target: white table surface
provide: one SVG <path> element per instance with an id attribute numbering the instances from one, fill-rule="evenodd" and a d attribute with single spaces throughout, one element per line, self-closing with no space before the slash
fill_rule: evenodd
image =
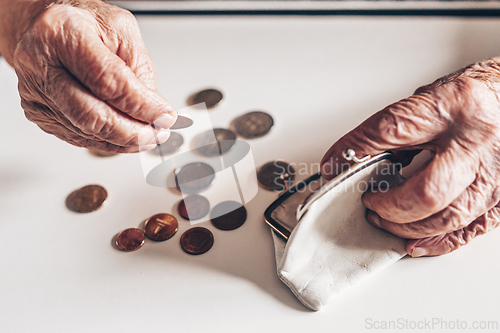
<path id="1" fill-rule="evenodd" d="M 217 230 L 209 223 L 202 223 L 215 234 L 215 244 L 209 252 L 200 256 L 189 256 L 179 246 L 180 234 L 191 226 L 179 217 L 179 232 L 169 241 L 158 243 L 149 241 L 138 252 L 122 253 L 112 246 L 112 237 L 125 228 L 139 226 L 144 219 L 158 212 L 172 212 L 180 198 L 175 192 L 146 185 L 138 155 L 123 155 L 101 159 L 44 133 L 24 118 L 17 94 L 15 73 L 2 58 L 0 65 L 0 249 L 0 332 L 314 332 L 370 332 L 368 322 L 406 320 L 416 322 L 438 318 L 444 321 L 499 321 L 498 300 L 500 293 L 500 231 L 480 237 L 460 251 L 440 257 L 417 259 L 405 258 L 319 312 L 311 312 L 302 306 L 276 276 L 272 238 L 262 216 L 266 207 L 276 198 L 276 194 L 260 189 L 258 195 L 247 206 L 249 218 L 241 228 L 228 232 Z M 159 91 L 179 109 L 185 107 L 187 95 L 206 87 L 219 87 L 226 95 L 224 103 L 210 114 L 215 125 L 225 127 L 237 116 L 251 110 L 265 110 L 274 116 L 276 125 L 267 137 L 250 141 L 257 166 L 274 159 L 283 159 L 293 163 L 316 163 L 333 142 L 368 116 L 386 105 L 410 94 L 417 87 L 474 61 L 500 54 L 500 19 L 483 19 L 360 17 L 150 17 L 138 17 L 146 44 L 157 67 Z M 105 208 L 90 214 L 78 214 L 65 209 L 65 197 L 75 189 L 91 183 L 102 184 L 109 190 L 109 198 Z"/>

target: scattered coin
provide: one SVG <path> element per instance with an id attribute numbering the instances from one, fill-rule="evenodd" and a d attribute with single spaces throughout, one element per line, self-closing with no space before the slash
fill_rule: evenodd
<path id="1" fill-rule="evenodd" d="M 150 151 L 157 155 L 166 155 L 171 154 L 175 152 L 183 145 L 184 141 L 183 136 L 178 133 L 174 132 L 171 132 L 169 137 L 166 142 L 163 143 L 158 145 L 153 149 Z"/>
<path id="2" fill-rule="evenodd" d="M 107 198 L 107 192 L 102 186 L 98 185 L 88 185 L 72 192 L 66 199 L 66 204 L 69 209 L 73 211 L 83 213 L 87 213 L 95 211 L 101 207 Z"/>
<path id="3" fill-rule="evenodd" d="M 245 114 L 238 118 L 235 125 L 238 134 L 248 139 L 261 137 L 268 133 L 274 124 L 273 118 L 268 114 L 264 112 L 258 111 L 254 111 Z"/>
<path id="4" fill-rule="evenodd" d="M 196 227 L 189 229 L 182 235 L 180 240 L 181 246 L 186 253 L 194 255 L 197 255 L 205 253 L 210 250 L 213 245 L 214 241 L 214 237 L 211 231 L 206 228 L 202 227 Z"/>
<path id="5" fill-rule="evenodd" d="M 207 109 L 211 109 L 218 105 L 218 103 L 222 100 L 223 96 L 223 94 L 219 91 L 215 89 L 207 89 L 199 92 L 191 96 L 188 100 L 188 105 L 195 105 L 201 103 L 205 103 Z"/>
<path id="6" fill-rule="evenodd" d="M 118 153 L 105 151 L 93 149 L 88 149 L 89 152 L 93 155 L 99 157 L 107 157 L 114 156 L 118 155 Z"/>
<path id="7" fill-rule="evenodd" d="M 169 128 L 172 130 L 182 129 L 187 128 L 194 124 L 194 122 L 192 118 L 187 114 L 182 112 L 177 112 L 177 118 L 176 122 Z"/>
<path id="8" fill-rule="evenodd" d="M 287 184 L 284 183 L 287 181 L 291 184 L 295 177 L 295 171 L 293 167 L 287 163 L 282 161 L 274 161 L 267 163 L 261 167 L 257 174 L 257 178 L 260 184 L 266 189 L 272 191 L 282 191 L 287 188 Z"/>
<path id="9" fill-rule="evenodd" d="M 194 220 L 201 219 L 209 213 L 210 209 L 210 204 L 207 198 L 196 194 L 191 194 L 179 202 L 178 209 L 179 215 L 183 218 L 187 220 Z"/>
<path id="10" fill-rule="evenodd" d="M 197 142 L 198 149 L 200 153 L 206 156 L 216 156 L 221 155 L 227 152 L 234 144 L 236 139 L 236 135 L 231 131 L 227 129 L 217 128 L 215 129 L 206 131 L 199 136 Z"/>
<path id="11" fill-rule="evenodd" d="M 178 223 L 176 218 L 172 215 L 164 213 L 160 213 L 162 214 L 157 214 L 149 218 L 145 223 L 144 228 L 144 232 L 147 237 L 152 240 L 157 241 L 164 241 L 170 238 L 177 232 L 178 228 Z"/>
<path id="12" fill-rule="evenodd" d="M 213 168 L 209 165 L 205 163 L 201 162 L 193 162 L 183 166 L 175 171 L 175 177 L 177 185 L 182 192 L 191 193 L 197 192 L 203 190 L 211 184 L 215 177 L 215 172 Z"/>
<path id="13" fill-rule="evenodd" d="M 116 239 L 116 244 L 119 249 L 126 252 L 131 252 L 137 250 L 142 247 L 145 241 L 145 236 L 142 230 L 135 228 L 126 229 L 119 233 Z"/>
<path id="14" fill-rule="evenodd" d="M 213 208 L 210 214 L 212 224 L 217 228 L 223 230 L 233 230 L 238 228 L 245 223 L 247 217 L 247 213 L 246 209 L 242 204 L 235 201 L 226 201 L 220 203 Z"/>

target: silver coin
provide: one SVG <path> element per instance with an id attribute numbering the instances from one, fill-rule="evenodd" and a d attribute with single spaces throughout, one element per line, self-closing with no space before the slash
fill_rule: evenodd
<path id="1" fill-rule="evenodd" d="M 271 129 L 274 124 L 273 118 L 268 114 L 264 112 L 258 111 L 254 111 L 245 114 L 238 118 L 235 125 L 237 133 L 243 137 L 248 139 L 261 137 L 267 134 Z"/>
<path id="2" fill-rule="evenodd" d="M 163 143 L 158 145 L 153 149 L 151 151 L 153 154 L 158 155 L 166 155 L 171 154 L 175 152 L 183 145 L 184 141 L 183 136 L 175 132 L 171 132 L 169 137 L 167 141 Z"/>
<path id="3" fill-rule="evenodd" d="M 175 123 L 170 127 L 171 130 L 175 130 L 187 128 L 194 124 L 194 122 L 192 118 L 187 114 L 182 112 L 177 112 L 177 119 Z"/>
<path id="4" fill-rule="evenodd" d="M 174 172 L 177 185 L 181 192 L 186 193 L 195 193 L 200 191 L 206 188 L 211 184 L 215 177 L 215 172 L 213 168 L 209 165 L 205 163 L 201 162 L 194 162 L 185 165 Z"/>
<path id="5" fill-rule="evenodd" d="M 211 109 L 218 105 L 221 100 L 222 100 L 223 96 L 222 92 L 218 90 L 214 89 L 207 89 L 199 92 L 189 97 L 188 101 L 188 105 L 194 105 L 202 103 L 205 103 L 207 109 Z"/>
<path id="6" fill-rule="evenodd" d="M 200 135 L 197 140 L 197 146 L 200 153 L 206 156 L 216 156 L 221 155 L 229 151 L 234 144 L 236 139 L 235 133 L 227 129 L 217 128 L 205 132 Z"/>

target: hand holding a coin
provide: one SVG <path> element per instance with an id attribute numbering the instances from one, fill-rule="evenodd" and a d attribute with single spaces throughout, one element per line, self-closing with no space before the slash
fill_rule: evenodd
<path id="1" fill-rule="evenodd" d="M 176 120 L 177 115 L 171 104 L 157 93 L 155 69 L 142 40 L 136 20 L 130 12 L 97 0 L 58 1 L 40 0 L 36 1 L 0 0 L 0 27 L 3 33 L 0 39 L 0 52 L 15 69 L 19 80 L 19 92 L 26 117 L 46 132 L 77 146 L 122 153 L 137 152 L 140 147 L 152 148 L 168 139 L 169 129 Z"/>
<path id="2" fill-rule="evenodd" d="M 446 254 L 459 248 L 475 238 L 497 227 L 500 222 L 500 58 L 474 64 L 419 89 L 412 96 L 389 106 L 375 114 L 334 144 L 322 159 L 322 175 L 329 180 L 336 175 L 338 165 L 346 162 L 342 157 L 342 152 L 349 148 L 354 150 L 357 156 L 373 155 L 389 150 L 409 161 L 420 149 L 430 150 L 434 157 L 403 183 L 390 189 L 386 193 L 369 191 L 363 195 L 363 202 L 368 209 L 367 220 L 374 225 L 409 240 L 406 247 L 408 253 L 414 257 Z"/>

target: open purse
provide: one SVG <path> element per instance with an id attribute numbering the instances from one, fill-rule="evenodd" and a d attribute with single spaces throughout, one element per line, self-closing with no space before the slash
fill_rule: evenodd
<path id="1" fill-rule="evenodd" d="M 266 222 L 272 227 L 278 276 L 304 305 L 313 310 L 319 310 L 334 298 L 348 291 L 377 272 L 394 263 L 406 255 L 405 240 L 369 224 L 365 219 L 366 210 L 361 201 L 362 194 L 369 190 L 383 191 L 403 181 L 392 153 L 383 153 L 376 156 L 357 159 L 353 150 L 349 150 L 344 153 L 344 157 L 355 162 L 351 167 L 328 182 L 318 173 L 313 175 L 285 191 L 269 206 L 264 215 Z"/>

